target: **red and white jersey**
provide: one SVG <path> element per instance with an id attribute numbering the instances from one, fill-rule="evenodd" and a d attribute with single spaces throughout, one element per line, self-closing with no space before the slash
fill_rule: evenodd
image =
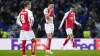
<path id="1" fill-rule="evenodd" d="M 32 12 L 28 9 L 23 9 L 19 14 L 17 18 L 17 23 L 21 26 L 21 30 L 23 30 L 27 31 L 32 30 L 31 27 L 33 24 L 34 18 Z"/>
<path id="2" fill-rule="evenodd" d="M 73 29 L 74 23 L 78 25 L 80 24 L 75 20 L 75 13 L 73 12 L 69 13 L 71 12 L 69 12 L 65 13 L 65 14 L 62 21 L 60 25 L 61 28 L 64 22 L 65 21 L 66 21 L 65 24 L 66 29 L 69 28 Z"/>
<path id="3" fill-rule="evenodd" d="M 50 11 L 50 9 L 46 8 L 44 10 L 44 15 L 48 15 Z M 54 17 L 54 11 L 52 11 L 49 16 Z"/>
<path id="4" fill-rule="evenodd" d="M 49 21 L 47 18 L 46 21 L 47 22 L 53 22 L 54 16 L 54 11 L 50 12 L 50 9 L 46 8 L 45 8 L 43 12 L 45 17 L 46 18 L 46 16 L 50 15 L 49 16 Z"/>

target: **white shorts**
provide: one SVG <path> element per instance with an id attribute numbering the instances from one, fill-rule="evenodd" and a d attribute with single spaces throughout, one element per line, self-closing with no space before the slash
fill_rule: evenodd
<path id="1" fill-rule="evenodd" d="M 33 40 L 31 39 L 35 38 L 34 32 L 32 31 L 25 31 L 21 30 L 20 33 L 20 40 Z"/>
<path id="2" fill-rule="evenodd" d="M 67 28 L 66 31 L 67 35 L 73 34 L 73 30 L 71 28 Z"/>
<path id="3" fill-rule="evenodd" d="M 54 33 L 54 25 L 55 24 L 51 23 L 46 24 L 45 22 L 45 32 L 48 33 Z"/>

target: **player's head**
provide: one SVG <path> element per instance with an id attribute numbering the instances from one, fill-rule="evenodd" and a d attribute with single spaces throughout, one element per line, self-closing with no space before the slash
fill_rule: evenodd
<path id="1" fill-rule="evenodd" d="M 70 8 L 70 12 L 74 12 L 75 8 L 76 7 L 72 6 Z"/>
<path id="2" fill-rule="evenodd" d="M 25 8 L 31 9 L 31 2 L 29 1 L 25 1 L 24 5 L 24 9 Z"/>
<path id="3" fill-rule="evenodd" d="M 49 2 L 48 5 L 49 8 L 54 8 L 54 2 Z"/>

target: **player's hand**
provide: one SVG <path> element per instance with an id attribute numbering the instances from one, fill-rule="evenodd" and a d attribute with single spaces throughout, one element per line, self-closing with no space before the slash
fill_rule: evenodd
<path id="1" fill-rule="evenodd" d="M 50 13 L 54 11 L 53 7 L 52 9 L 51 7 L 49 14 L 48 15 L 52 14 Z"/>
<path id="2" fill-rule="evenodd" d="M 60 30 L 61 28 L 62 27 L 57 28 Z"/>
<path id="3" fill-rule="evenodd" d="M 52 9 L 51 7 L 50 12 L 54 11 L 53 7 Z"/>
<path id="4" fill-rule="evenodd" d="M 80 25 L 79 23 L 79 27 L 82 27 L 81 23 Z"/>

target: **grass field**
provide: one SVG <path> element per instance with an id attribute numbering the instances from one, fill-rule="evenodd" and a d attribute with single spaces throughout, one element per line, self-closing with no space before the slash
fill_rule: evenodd
<path id="1" fill-rule="evenodd" d="M 37 50 L 36 52 L 36 56 L 100 56 L 100 50 L 53 50 L 54 54 L 50 55 L 49 54 L 45 54 L 45 51 L 41 50 Z M 22 55 L 21 51 L 17 50 L 0 50 L 0 56 L 22 56 Z M 31 56 L 29 49 L 27 52 L 27 56 Z"/>

